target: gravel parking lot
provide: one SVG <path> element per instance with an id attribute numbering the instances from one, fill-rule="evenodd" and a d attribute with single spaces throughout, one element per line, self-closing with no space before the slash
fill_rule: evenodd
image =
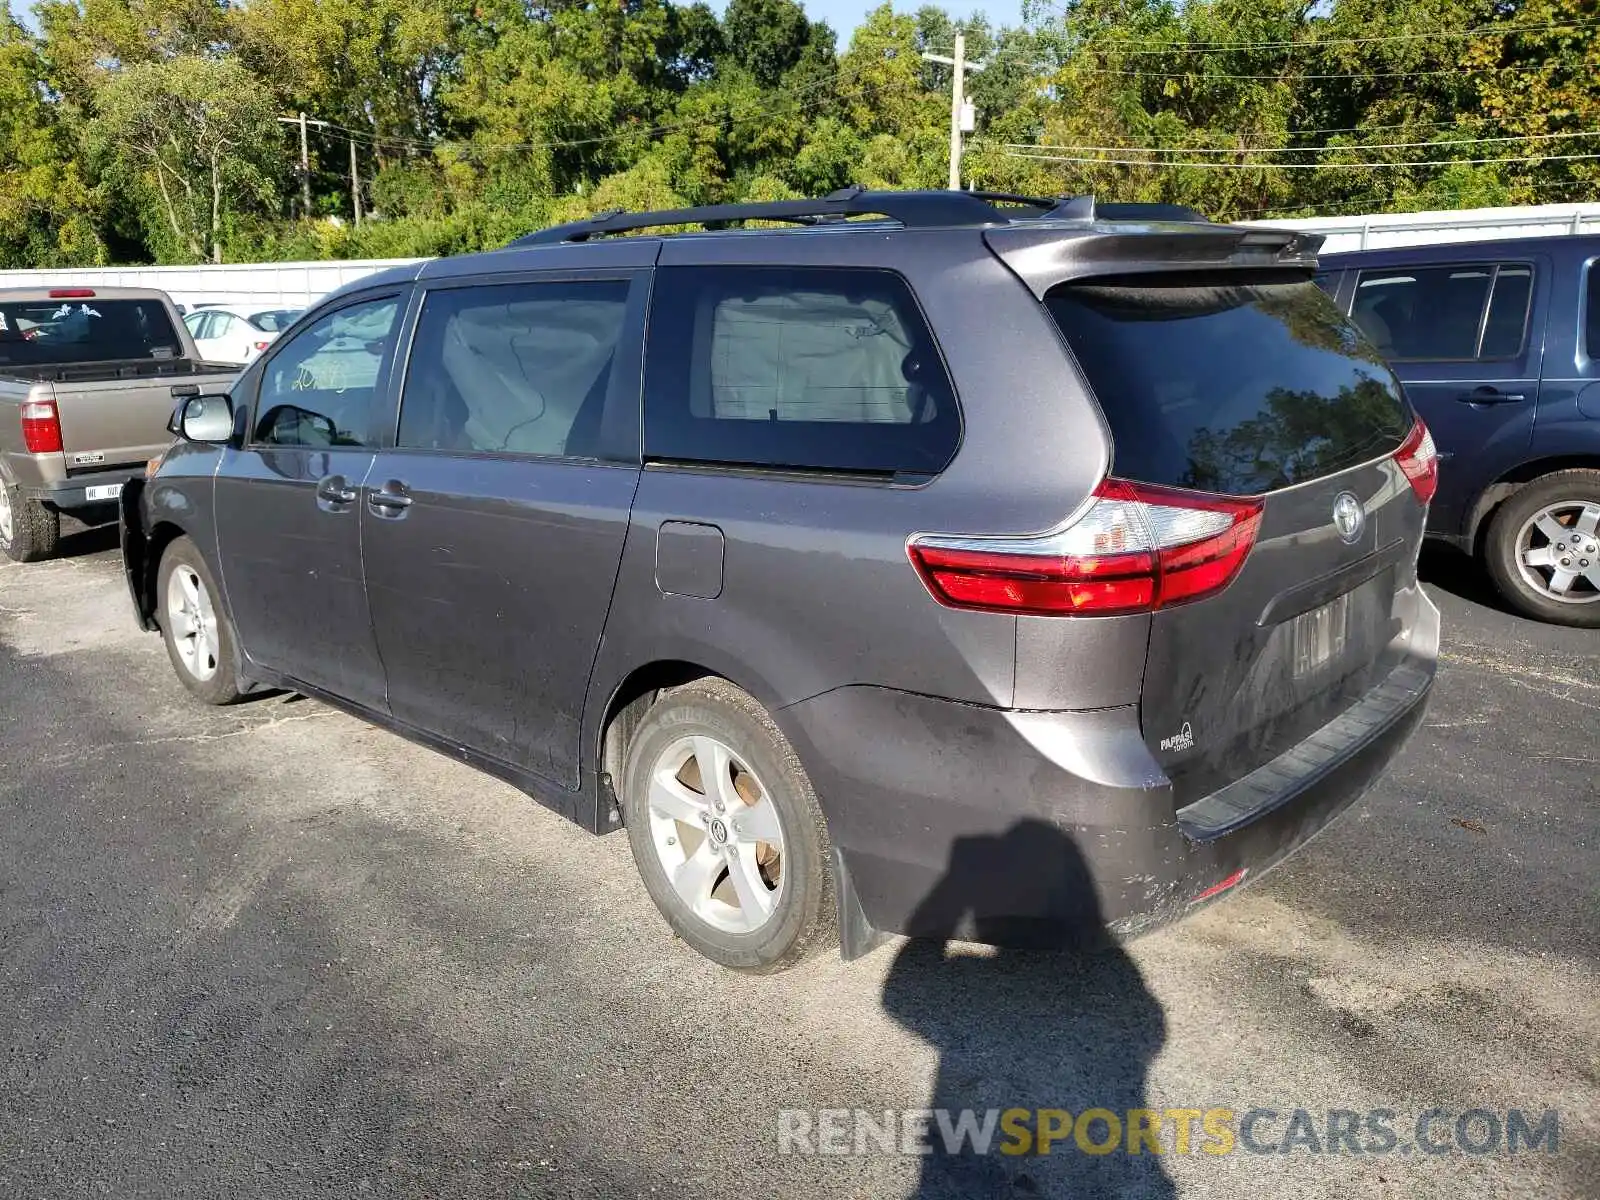
<path id="1" fill-rule="evenodd" d="M 174 680 L 159 640 L 134 630 L 111 531 L 74 533 L 65 560 L 0 571 L 0 1196 L 777 1196 L 1592 1197 L 1600 1193 L 1600 637 L 1531 623 L 1498 610 L 1463 561 L 1429 554 L 1424 571 L 1447 622 L 1444 660 L 1428 722 L 1385 783 L 1319 840 L 1266 881 L 1186 922 L 1089 960 L 892 943 L 853 965 L 828 956 L 772 980 L 728 975 L 673 941 L 636 879 L 625 838 L 592 838 L 500 783 L 306 699 L 274 697 L 222 711 L 197 707 Z M 1284 1153 L 1086 1155 L 1066 1140 L 1049 1156 L 940 1160 L 890 1154 L 779 1154 L 779 1110 L 948 1108 L 1267 1109 L 1255 1141 L 1276 1146 L 1301 1108 L 1322 1128 L 1329 1110 L 1392 1110 L 1399 1144 L 1389 1153 L 1314 1152 L 1303 1140 Z M 1555 1150 L 1407 1152 L 1417 1115 L 1439 1107 L 1443 1141 L 1466 1110 L 1559 1112 Z"/>

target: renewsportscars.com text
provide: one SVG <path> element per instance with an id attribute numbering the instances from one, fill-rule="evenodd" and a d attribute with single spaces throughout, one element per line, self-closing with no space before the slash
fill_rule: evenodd
<path id="1" fill-rule="evenodd" d="M 988 1155 L 1113 1154 L 1293 1154 L 1408 1155 L 1558 1153 L 1559 1113 L 1551 1108 L 1540 1111 L 1472 1109 L 1457 1113 L 1438 1107 L 1407 1115 L 1388 1110 L 1235 1108 L 1088 1109 L 1076 1113 L 1054 1108 L 865 1110 L 861 1109 L 780 1110 L 776 1126 L 780 1154 L 865 1155 L 900 1154 Z"/>

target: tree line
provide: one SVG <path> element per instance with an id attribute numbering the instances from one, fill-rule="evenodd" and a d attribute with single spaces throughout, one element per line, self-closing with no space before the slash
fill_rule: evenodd
<path id="1" fill-rule="evenodd" d="M 493 247 L 542 225 L 598 211 L 815 195 L 855 182 L 875 187 L 942 187 L 946 181 L 951 68 L 923 55 L 950 56 L 958 23 L 940 7 L 872 10 L 846 43 L 793 0 L 730 0 L 720 18 L 707 4 L 647 0 L 39 0 L 27 26 L 8 16 L 0 26 L 0 264 L 7 267 L 437 255 Z M 981 16 L 963 23 L 977 127 L 968 137 L 962 181 L 987 190 L 1187 203 L 1219 219 L 1600 199 L 1600 12 L 1587 0 L 1026 0 L 1021 26 L 997 29 Z M 307 172 L 300 172 L 300 113 L 307 113 Z"/>

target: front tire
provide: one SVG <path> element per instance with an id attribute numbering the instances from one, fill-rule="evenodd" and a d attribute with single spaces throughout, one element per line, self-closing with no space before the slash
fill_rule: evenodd
<path id="1" fill-rule="evenodd" d="M 1548 622 L 1591 628 L 1600 627 L 1600 471 L 1579 469 L 1554 472 L 1524 487 L 1498 508 L 1491 522 L 1484 545 L 1485 566 L 1502 596 L 1521 613 Z"/>
<path id="2" fill-rule="evenodd" d="M 628 746 L 621 805 L 632 851 L 646 889 L 675 932 L 703 955 L 727 968 L 753 973 L 775 973 L 838 941 L 826 823 L 799 760 L 767 712 L 750 696 L 722 679 L 705 679 L 667 693 L 646 713 Z"/>
<path id="3" fill-rule="evenodd" d="M 0 479 L 0 547 L 11 560 L 20 563 L 36 562 L 51 557 L 57 552 L 60 535 L 60 518 L 57 512 L 46 507 L 38 500 L 21 497 L 16 487 Z"/>
<path id="4" fill-rule="evenodd" d="M 158 572 L 156 602 L 157 617 L 174 670 L 188 691 L 206 704 L 221 706 L 233 703 L 244 694 L 238 684 L 235 635 L 210 570 L 191 539 L 180 536 L 165 549 Z"/>

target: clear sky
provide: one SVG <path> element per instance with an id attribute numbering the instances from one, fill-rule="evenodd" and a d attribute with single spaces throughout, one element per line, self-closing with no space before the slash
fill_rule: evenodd
<path id="1" fill-rule="evenodd" d="M 839 48 L 841 52 L 848 46 L 850 32 L 864 19 L 866 13 L 877 7 L 879 0 L 800 0 L 810 18 L 828 22 L 839 36 Z M 964 18 L 980 13 L 987 14 L 992 28 L 1021 25 L 1020 0 L 993 0 L 989 2 L 974 0 L 931 0 L 955 17 Z M 913 12 L 922 5 L 923 0 L 893 0 L 896 12 Z M 724 6 L 724 0 L 710 0 L 719 13 Z"/>

